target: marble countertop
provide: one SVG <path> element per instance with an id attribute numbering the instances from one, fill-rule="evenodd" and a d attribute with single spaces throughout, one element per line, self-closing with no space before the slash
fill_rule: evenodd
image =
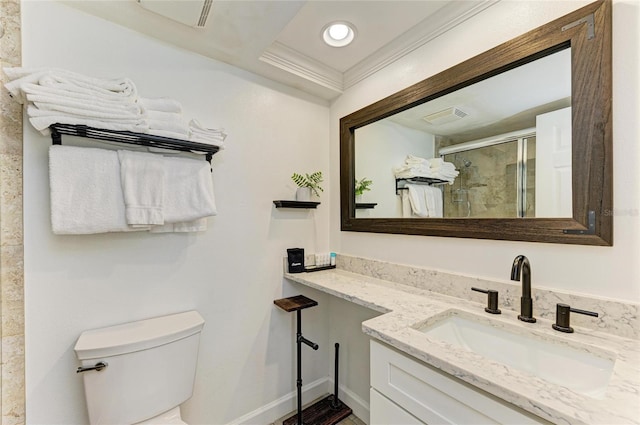
<path id="1" fill-rule="evenodd" d="M 571 334 L 560 333 L 551 328 L 552 321 L 540 319 L 533 324 L 518 321 L 516 312 L 505 310 L 499 315 L 491 315 L 484 312 L 485 305 L 417 288 L 335 269 L 311 273 L 285 274 L 285 278 L 379 312 L 384 314 L 362 323 L 363 331 L 370 336 L 521 408 L 552 423 L 587 424 L 640 424 L 640 341 L 614 336 L 598 331 L 574 326 L 575 332 Z M 431 339 L 416 329 L 421 325 L 453 308 L 489 320 L 499 327 L 504 326 L 515 332 L 575 347 L 594 354 L 615 356 L 614 369 L 605 393 L 595 398 L 581 394 L 465 350 L 457 348 L 437 339 Z"/>

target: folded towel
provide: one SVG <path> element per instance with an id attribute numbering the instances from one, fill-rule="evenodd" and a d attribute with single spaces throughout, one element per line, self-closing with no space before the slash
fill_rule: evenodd
<path id="1" fill-rule="evenodd" d="M 103 97 L 114 98 L 112 97 L 123 98 L 137 96 L 136 88 L 133 82 L 127 78 L 111 80 L 93 78 L 66 71 L 67 72 L 49 72 L 42 76 L 38 81 L 39 85 L 61 88 L 71 91 L 78 92 L 90 92 Z"/>
<path id="2" fill-rule="evenodd" d="M 38 84 L 28 83 L 21 84 L 21 89 L 25 96 L 31 95 L 53 97 L 57 99 L 67 99 L 77 101 L 81 101 L 92 104 L 100 104 L 108 107 L 117 106 L 137 106 L 141 111 L 144 109 L 142 104 L 138 103 L 135 98 L 128 98 L 124 99 L 120 98 L 98 97 L 88 92 L 72 92 L 59 88 L 42 86 Z"/>
<path id="3" fill-rule="evenodd" d="M 186 137 L 185 134 L 181 133 L 163 130 L 149 128 L 149 129 L 145 131 L 146 133 L 158 136 L 170 138 L 175 139 L 183 140 L 187 139 L 187 135 Z"/>
<path id="4" fill-rule="evenodd" d="M 164 157 L 165 167 L 164 217 L 165 223 L 188 222 L 217 214 L 215 202 L 210 164 L 204 160 L 178 157 Z"/>
<path id="5" fill-rule="evenodd" d="M 86 119 L 62 114 L 60 115 L 52 115 L 40 117 L 30 117 L 29 120 L 33 127 L 38 130 L 44 135 L 50 135 L 49 125 L 57 123 L 75 125 L 86 125 L 91 127 L 119 131 L 144 132 L 148 131 L 148 126 L 144 123 L 128 122 L 102 121 L 94 119 Z"/>
<path id="6" fill-rule="evenodd" d="M 39 69 L 33 70 L 9 68 L 4 68 L 5 73 L 12 81 L 4 85 L 15 99 L 21 103 L 26 103 L 26 97 L 23 88 L 24 84 L 36 84 L 72 92 L 85 94 L 107 99 L 118 99 L 124 101 L 134 102 L 137 97 L 137 91 L 132 81 L 126 78 L 112 79 L 102 79 L 90 77 L 70 71 L 61 69 Z"/>
<path id="7" fill-rule="evenodd" d="M 65 114 L 65 115 L 76 116 L 85 118 L 114 121 L 125 120 L 142 120 L 143 118 L 141 114 L 122 110 L 111 110 L 103 108 L 85 108 L 85 109 L 60 105 L 56 104 L 35 102 L 33 106 L 28 106 L 28 114 L 31 116 L 41 116 Z"/>
<path id="8" fill-rule="evenodd" d="M 160 225 L 164 224 L 163 206 L 165 170 L 163 158 L 153 154 L 138 152 L 118 150 L 117 154 L 120 162 L 120 180 L 124 198 L 126 222 L 130 225 Z"/>
<path id="9" fill-rule="evenodd" d="M 127 225 L 125 218 L 125 208 L 120 181 L 120 167 L 117 152 L 108 150 L 57 145 L 51 145 L 49 151 L 51 213 L 52 229 L 54 234 L 88 234 L 125 231 L 145 230 L 149 228 L 133 228 Z"/>
<path id="10" fill-rule="evenodd" d="M 171 122 L 179 123 L 183 125 L 188 129 L 188 126 L 184 119 L 182 113 L 172 112 L 155 111 L 155 110 L 146 109 L 147 117 L 152 120 L 164 121 Z"/>
<path id="11" fill-rule="evenodd" d="M 182 113 L 182 105 L 178 101 L 168 98 L 148 98 L 140 97 L 139 102 L 143 105 L 145 109 L 149 110 L 167 112 Z"/>
<path id="12" fill-rule="evenodd" d="M 28 101 L 34 103 L 39 109 L 47 109 L 40 105 L 54 105 L 62 107 L 69 107 L 79 109 L 88 109 L 94 111 L 98 111 L 106 113 L 125 113 L 132 114 L 136 116 L 142 116 L 143 111 L 141 105 L 136 103 L 120 102 L 104 101 L 88 96 L 88 99 L 78 99 L 63 95 L 51 94 L 35 94 L 27 93 L 26 97 Z"/>
<path id="13" fill-rule="evenodd" d="M 193 119 L 189 122 L 190 140 L 195 142 L 213 145 L 224 149 L 224 141 L 227 136 L 223 129 L 207 128 L 203 127 L 197 120 Z"/>
<path id="14" fill-rule="evenodd" d="M 167 131 L 175 133 L 180 134 L 182 139 L 187 139 L 189 136 L 189 130 L 187 126 L 183 123 L 172 121 L 157 120 L 153 119 L 148 119 L 149 128 L 153 130 Z"/>

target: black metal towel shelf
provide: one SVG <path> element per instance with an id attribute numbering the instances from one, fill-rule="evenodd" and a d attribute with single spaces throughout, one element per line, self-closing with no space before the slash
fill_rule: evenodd
<path id="1" fill-rule="evenodd" d="M 207 161 L 211 162 L 213 154 L 219 151 L 219 147 L 211 145 L 178 139 L 169 138 L 150 134 L 102 129 L 81 125 L 61 124 L 57 123 L 50 126 L 52 143 L 59 146 L 62 142 L 62 135 L 67 135 L 94 139 L 118 143 L 138 145 L 156 148 L 169 149 L 184 152 L 188 152 L 205 153 Z"/>
<path id="2" fill-rule="evenodd" d="M 449 181 L 435 178 L 423 177 L 413 177 L 411 178 L 396 178 L 395 181 L 396 195 L 398 195 L 400 190 L 407 189 L 406 184 L 416 184 L 437 185 L 441 185 L 449 183 Z"/>

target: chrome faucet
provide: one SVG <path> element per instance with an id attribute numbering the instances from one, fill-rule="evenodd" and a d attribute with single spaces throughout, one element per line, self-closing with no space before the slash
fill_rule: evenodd
<path id="1" fill-rule="evenodd" d="M 515 281 L 519 281 L 522 273 L 522 285 L 521 308 L 521 314 L 517 316 L 519 320 L 530 323 L 535 323 L 536 319 L 532 315 L 531 281 L 531 270 L 529 260 L 523 255 L 518 255 L 514 260 L 511 271 L 511 280 Z"/>

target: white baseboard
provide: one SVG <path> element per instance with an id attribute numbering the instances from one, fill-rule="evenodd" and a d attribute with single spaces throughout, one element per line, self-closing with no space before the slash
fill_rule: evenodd
<path id="1" fill-rule="evenodd" d="M 272 422 L 297 409 L 297 391 L 294 390 L 282 397 L 240 417 L 228 423 L 228 425 L 262 425 L 271 424 Z M 308 403 L 327 394 L 329 378 L 325 377 L 302 386 L 302 394 L 303 404 Z"/>
<path id="2" fill-rule="evenodd" d="M 270 424 L 297 409 L 297 391 L 292 391 L 284 396 L 228 423 L 228 425 L 265 425 Z M 347 388 L 339 385 L 339 399 L 345 403 L 352 409 L 353 413 L 365 423 L 369 424 L 369 403 Z M 334 384 L 332 379 L 325 377 L 302 386 L 303 405 L 311 402 L 328 394 L 332 394 L 334 389 Z"/>

